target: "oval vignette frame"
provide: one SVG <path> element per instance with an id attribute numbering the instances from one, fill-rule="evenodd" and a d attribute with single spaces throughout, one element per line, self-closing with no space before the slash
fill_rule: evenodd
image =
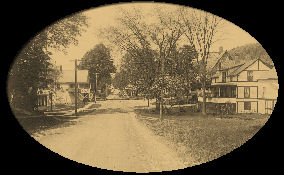
<path id="1" fill-rule="evenodd" d="M 248 91 L 244 89 L 246 89 L 245 86 L 243 91 Z M 255 105 L 251 104 L 250 107 L 254 106 Z M 244 92 L 244 97 L 246 93 L 247 92 Z M 247 109 L 248 107 L 248 105 L 246 105 Z M 103 8 L 105 7 L 101 7 L 99 8 Z M 251 88 L 249 91 L 251 92 Z M 26 127 L 24 126 L 23 126 L 24 128 Z M 258 63 L 259 65 L 259 60 Z M 243 105 L 245 106 L 245 104 Z M 221 118 L 220 120 L 222 120 Z M 60 154 L 59 152 L 58 154 Z M 244 103 L 245 103 L 245 102 L 244 101 Z M 265 103 L 266 103 L 266 102 L 265 101 Z M 272 103 L 273 103 L 273 102 L 272 101 Z M 17 116 L 16 115 L 16 117 L 17 117 Z M 218 118 L 218 120 L 219 120 L 219 119 Z M 226 120 L 227 120 L 227 119 L 226 118 Z M 40 142 L 39 141 L 39 143 L 40 143 Z M 55 152 L 56 152 L 56 151 L 55 150 Z M 76 160 L 75 159 L 75 161 L 76 161 Z M 79 161 L 79 163 L 80 163 L 80 162 Z"/>

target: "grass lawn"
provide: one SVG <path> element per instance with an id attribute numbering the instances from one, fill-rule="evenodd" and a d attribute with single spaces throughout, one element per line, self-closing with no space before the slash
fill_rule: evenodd
<path id="1" fill-rule="evenodd" d="M 34 116 L 20 117 L 16 117 L 18 121 L 25 131 L 31 135 L 37 132 L 39 132 L 48 129 L 60 127 L 66 127 L 76 122 L 71 120 L 74 118 L 68 117 L 55 117 L 47 116 L 41 115 L 43 116 Z"/>
<path id="2" fill-rule="evenodd" d="M 158 113 L 152 110 L 148 111 L 147 109 L 136 109 L 137 118 L 145 124 L 157 135 L 163 137 L 170 147 L 176 150 L 187 166 L 194 166 L 217 158 L 227 153 L 240 146 L 258 132 L 261 127 L 265 124 L 269 117 L 268 115 L 250 114 L 245 115 L 217 116 L 203 116 L 198 113 L 176 113 L 168 114 L 164 120 L 160 121 Z"/>
<path id="3" fill-rule="evenodd" d="M 62 116 L 46 116 L 42 114 L 25 115 L 20 113 L 15 113 L 16 118 L 25 131 L 29 133 L 30 135 L 35 133 L 38 132 L 49 129 L 61 127 L 66 127 L 76 123 L 74 120 L 74 117 Z M 57 105 L 57 111 L 61 106 L 61 109 L 68 110 L 69 106 L 71 111 L 73 108 L 74 110 L 74 106 L 61 105 Z M 80 117 L 81 116 L 89 114 L 89 113 L 93 111 L 89 110 L 91 111 L 83 111 L 78 113 Z M 98 104 L 93 104 L 88 108 L 97 108 L 102 105 Z"/>

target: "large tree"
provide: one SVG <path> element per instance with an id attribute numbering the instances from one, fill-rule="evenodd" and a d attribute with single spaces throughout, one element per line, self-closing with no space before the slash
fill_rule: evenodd
<path id="1" fill-rule="evenodd" d="M 185 31 L 185 35 L 187 39 L 189 44 L 194 47 L 198 54 L 196 61 L 198 69 L 198 76 L 201 82 L 203 98 L 202 113 L 206 115 L 206 93 L 205 95 L 206 84 L 208 77 L 207 63 L 212 45 L 217 40 L 216 35 L 219 29 L 220 23 L 222 20 L 218 17 L 209 13 L 198 10 L 183 7 L 179 9 L 179 14 L 181 18 L 180 25 Z"/>
<path id="2" fill-rule="evenodd" d="M 155 60 L 156 54 L 157 53 L 152 50 L 151 51 L 148 47 L 143 49 L 129 49 L 123 57 L 122 60 L 122 64 L 120 69 L 120 73 L 117 75 L 120 76 L 121 74 L 127 79 L 128 84 L 124 84 L 126 85 L 130 84 L 134 86 L 138 92 L 148 99 L 149 103 L 149 99 L 154 97 L 153 92 L 151 88 L 157 76 L 158 69 L 157 65 L 157 61 Z"/>
<path id="3" fill-rule="evenodd" d="M 102 92 L 106 90 L 106 86 L 111 84 L 111 73 L 115 73 L 116 69 L 113 63 L 110 52 L 110 49 L 108 48 L 103 44 L 97 44 L 94 48 L 90 50 L 83 56 L 82 61 L 79 66 L 80 69 L 85 69 L 89 70 L 90 81 L 92 84 L 92 90 L 94 93 L 96 89 L 97 91 L 99 88 Z M 97 88 L 96 85 L 96 80 L 97 82 Z"/>
<path id="4" fill-rule="evenodd" d="M 10 69 L 8 80 L 8 95 L 11 103 L 13 103 L 12 106 L 16 106 L 29 111 L 33 111 L 36 106 L 37 90 L 41 88 L 46 88 L 50 87 L 54 80 L 57 73 L 53 65 L 49 56 L 52 52 L 49 52 L 50 48 L 53 48 L 60 51 L 64 51 L 71 44 L 77 44 L 77 36 L 80 35 L 84 28 L 87 24 L 87 18 L 82 14 L 81 13 L 68 17 L 53 24 L 49 26 L 38 34 L 31 40 L 27 43 L 19 53 Z"/>
<path id="5" fill-rule="evenodd" d="M 155 79 L 153 85 L 150 87 L 151 91 L 155 93 L 160 104 L 160 112 L 162 112 L 163 101 L 158 99 L 163 99 L 165 89 L 166 90 L 171 90 L 173 95 L 182 90 L 182 94 L 188 94 L 190 88 L 194 86 L 196 89 L 200 84 L 204 92 L 206 87 L 206 81 L 208 77 L 206 68 L 210 50 L 221 19 L 208 13 L 188 8 L 177 8 L 177 10 L 169 10 L 158 7 L 153 9 L 151 21 L 146 21 L 143 12 L 136 8 L 129 10 L 121 10 L 121 14 L 118 19 L 119 25 L 104 29 L 105 36 L 109 39 L 110 42 L 121 48 L 124 52 L 131 53 L 138 53 L 142 50 L 153 50 L 157 53 L 154 58 L 156 67 L 158 67 L 155 73 Z M 131 71 L 128 71 L 128 74 L 132 75 Z M 204 101 L 206 101 L 206 96 L 204 95 Z M 195 64 L 191 63 L 195 60 Z"/>
<path id="6" fill-rule="evenodd" d="M 109 39 L 109 41 L 120 47 L 124 52 L 131 53 L 136 53 L 139 55 L 143 54 L 142 58 L 150 58 L 157 63 L 161 70 L 155 71 L 156 75 L 155 80 L 160 83 L 156 83 L 156 89 L 160 95 L 157 99 L 160 101 L 162 107 L 162 100 L 163 96 L 164 80 L 165 73 L 164 68 L 165 61 L 169 59 L 173 52 L 177 47 L 177 43 L 183 33 L 183 28 L 180 28 L 178 21 L 179 21 L 178 16 L 173 13 L 169 14 L 165 11 L 163 11 L 159 8 L 154 8 L 156 20 L 153 22 L 145 21 L 145 16 L 144 18 L 143 13 L 140 9 L 134 8 L 131 10 L 125 10 L 121 9 L 121 15 L 118 19 L 119 23 L 119 26 L 109 28 L 104 30 L 103 34 Z M 153 50 L 158 54 L 154 58 L 149 51 Z M 141 85 L 145 85 L 145 83 L 141 83 Z M 149 75 L 149 77 L 153 77 L 152 75 Z"/>
<path id="7" fill-rule="evenodd" d="M 170 88 L 173 89 L 171 90 L 176 89 L 174 93 L 174 94 L 170 96 L 175 96 L 179 95 L 175 93 L 177 90 L 183 96 L 187 96 L 187 98 L 190 94 L 189 93 L 191 89 L 195 87 L 198 83 L 196 78 L 197 76 L 197 72 L 196 68 L 193 63 L 193 60 L 197 57 L 197 53 L 193 47 L 188 45 L 184 45 L 176 51 L 174 55 L 173 60 L 170 64 L 166 64 L 166 66 L 168 65 L 172 66 L 168 68 L 169 72 L 169 76 L 170 75 L 175 78 L 177 82 L 171 83 L 174 88 Z"/>
<path id="8" fill-rule="evenodd" d="M 130 81 L 128 77 L 129 77 L 129 72 L 127 70 L 121 69 L 120 70 L 116 72 L 114 77 L 112 81 L 112 83 L 115 89 L 119 89 L 119 90 L 123 91 L 126 86 L 130 84 Z"/>

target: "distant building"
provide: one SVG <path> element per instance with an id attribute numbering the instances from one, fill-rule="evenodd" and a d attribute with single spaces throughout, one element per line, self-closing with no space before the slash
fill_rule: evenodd
<path id="1" fill-rule="evenodd" d="M 62 70 L 62 73 L 58 80 L 57 84 L 56 97 L 56 103 L 75 103 L 75 74 L 74 70 Z M 93 95 L 90 90 L 91 86 L 89 81 L 89 77 L 88 70 L 78 70 L 77 73 L 78 93 L 78 100 L 80 101 L 87 100 L 91 100 L 93 96 Z"/>
<path id="2" fill-rule="evenodd" d="M 52 95 L 50 90 L 46 90 L 40 89 L 37 92 L 37 110 L 42 111 L 52 110 L 51 109 L 51 105 Z"/>
<path id="3" fill-rule="evenodd" d="M 235 113 L 252 113 L 271 114 L 277 100 L 279 84 L 278 86 L 278 79 L 275 67 L 267 63 L 260 59 L 255 59 L 240 63 L 238 63 L 234 60 L 230 59 L 230 55 L 225 55 L 220 58 L 211 69 L 212 83 L 209 89 L 209 92 L 206 103 L 208 111 L 212 110 L 216 112 L 216 111 L 221 110 L 224 106 L 229 104 L 234 114 Z M 202 97 L 199 97 L 199 102 L 203 101 Z"/>
<path id="4" fill-rule="evenodd" d="M 124 89 L 124 93 L 129 97 L 133 97 L 137 95 L 137 92 L 136 87 L 130 84 L 128 84 Z"/>

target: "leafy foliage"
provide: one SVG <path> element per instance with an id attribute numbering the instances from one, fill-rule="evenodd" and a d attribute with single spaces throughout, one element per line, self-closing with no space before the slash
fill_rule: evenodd
<path id="1" fill-rule="evenodd" d="M 194 70 L 193 61 L 196 55 L 196 53 L 192 47 L 186 45 L 179 49 L 180 50 L 175 50 L 169 59 L 165 63 L 165 77 L 163 80 L 160 71 L 160 62 L 158 54 L 153 50 L 139 49 L 135 49 L 130 50 L 124 55 L 120 72 L 116 73 L 114 84 L 120 89 L 126 88 L 125 87 L 130 84 L 133 85 L 138 92 L 148 98 L 158 98 L 162 87 L 166 90 L 168 96 L 175 97 L 180 97 L 188 94 L 191 87 L 197 83 L 196 74 Z"/>
<path id="2" fill-rule="evenodd" d="M 115 88 L 121 90 L 123 90 L 129 83 L 130 85 L 129 75 L 127 71 L 125 70 L 120 70 L 118 73 L 117 71 L 112 81 L 112 83 L 114 87 Z"/>
<path id="3" fill-rule="evenodd" d="M 116 74 L 115 81 L 115 87 L 122 89 L 130 84 L 141 94 L 148 98 L 160 98 L 162 89 L 167 92 L 171 96 L 177 96 L 177 92 L 184 95 L 188 93 L 191 86 L 196 83 L 194 68 L 192 61 L 198 56 L 194 47 L 187 45 L 180 47 L 178 43 L 185 31 L 185 29 L 179 25 L 181 18 L 174 12 L 170 13 L 159 8 L 154 9 L 156 19 L 151 23 L 147 22 L 140 9 L 133 8 L 132 10 L 121 10 L 121 16 L 118 18 L 119 26 L 115 27 L 110 27 L 103 30 L 102 33 L 109 41 L 125 51 L 120 72 Z"/>
<path id="4" fill-rule="evenodd" d="M 76 37 L 83 31 L 83 27 L 87 25 L 86 21 L 86 17 L 80 13 L 64 19 L 59 21 L 52 25 L 47 27 L 47 28 L 35 36 L 32 40 L 28 42 L 20 52 L 10 69 L 8 80 L 8 94 L 10 101 L 12 105 L 29 111 L 33 111 L 35 106 L 36 106 L 37 90 L 50 87 L 56 78 L 58 72 L 54 68 L 53 64 L 51 63 L 50 52 L 48 52 L 48 48 L 53 48 L 64 51 L 65 48 L 70 44 L 77 44 Z"/>
<path id="5" fill-rule="evenodd" d="M 90 50 L 83 56 L 82 61 L 79 66 L 80 69 L 85 69 L 89 70 L 90 82 L 94 84 L 93 88 L 104 90 L 106 86 L 106 85 L 111 83 L 111 73 L 115 73 L 116 69 L 111 58 L 110 51 L 109 47 L 108 49 L 104 44 L 97 44 L 94 48 Z M 96 76 L 96 72 L 98 74 L 97 77 L 97 83 L 98 87 L 95 87 Z"/>
<path id="6" fill-rule="evenodd" d="M 47 88 L 47 85 L 51 83 L 52 81 L 48 75 L 51 70 L 50 57 L 46 54 L 38 47 L 32 47 L 32 42 L 24 48 L 13 65 L 9 74 L 9 85 L 8 89 L 11 95 L 13 93 L 13 101 L 17 107 L 20 106 L 27 110 L 31 110 L 35 107 L 37 90 L 40 88 Z M 33 54 L 37 52 L 37 55 Z"/>
<path id="7" fill-rule="evenodd" d="M 130 50 L 125 54 L 124 58 L 122 68 L 124 71 L 129 73 L 128 76 L 130 83 L 136 87 L 138 91 L 148 97 L 152 95 L 150 89 L 150 88 L 153 84 L 155 80 L 155 76 L 157 75 L 157 68 L 158 70 L 157 64 L 155 60 L 155 52 L 152 50 L 148 49 L 144 49 Z"/>
<path id="8" fill-rule="evenodd" d="M 77 45 L 78 43 L 77 37 L 81 35 L 81 33 L 85 31 L 85 26 L 86 28 L 88 26 L 87 21 L 87 17 L 82 14 L 83 13 L 80 13 L 73 15 L 58 21 L 52 25 L 49 26 L 40 34 L 44 36 L 42 41 L 41 42 L 45 45 L 43 46 L 54 48 L 58 50 L 65 51 L 65 47 L 66 48 L 71 44 Z"/>
<path id="9" fill-rule="evenodd" d="M 231 56 L 233 60 L 237 60 L 240 61 L 245 60 L 249 60 L 253 59 L 260 58 L 267 63 L 268 63 L 271 65 L 273 65 L 273 61 L 272 60 L 268 54 L 262 46 L 258 43 L 254 43 L 252 44 L 248 44 L 243 46 L 237 47 L 228 51 L 230 56 Z"/>

